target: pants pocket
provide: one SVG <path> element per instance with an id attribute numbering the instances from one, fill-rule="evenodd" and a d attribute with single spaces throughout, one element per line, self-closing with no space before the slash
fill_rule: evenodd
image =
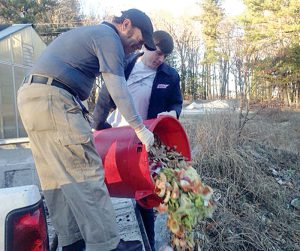
<path id="1" fill-rule="evenodd" d="M 25 92 L 19 92 L 17 101 L 18 103 L 18 107 L 21 118 L 26 131 L 47 131 L 55 129 L 55 125 L 53 120 L 52 105 L 51 94 L 37 97 L 31 97 Z"/>
<path id="2" fill-rule="evenodd" d="M 60 139 L 66 150 L 68 158 L 69 158 L 67 166 L 68 172 L 75 172 L 75 174 L 83 180 L 98 179 L 101 172 L 101 160 L 95 148 L 93 140 L 93 135 L 90 126 L 88 122 L 83 116 L 82 111 L 79 105 L 75 102 L 65 102 L 64 108 L 65 112 L 65 117 L 67 121 L 68 130 L 64 129 L 65 130 L 60 131 Z"/>
<path id="3" fill-rule="evenodd" d="M 101 160 L 95 149 L 92 138 L 91 134 L 86 136 L 86 137 L 83 141 L 79 141 L 77 137 L 72 140 L 70 137 L 68 141 L 63 141 L 65 152 L 66 159 L 66 171 L 78 181 L 98 180 L 103 173 L 103 170 Z"/>

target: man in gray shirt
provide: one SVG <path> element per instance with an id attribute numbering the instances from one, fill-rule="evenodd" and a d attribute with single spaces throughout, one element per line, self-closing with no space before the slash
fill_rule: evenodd
<path id="1" fill-rule="evenodd" d="M 114 17 L 112 23 L 105 22 L 99 25 L 78 28 L 67 32 L 61 35 L 51 43 L 37 61 L 18 92 L 18 106 L 21 117 L 29 138 L 37 170 L 52 222 L 58 236 L 59 245 L 63 247 L 63 251 L 95 251 L 122 250 L 127 248 L 125 243 L 120 241 L 115 220 L 114 210 L 104 180 L 104 173 L 101 161 L 94 146 L 92 131 L 86 115 L 86 110 L 80 101 L 88 98 L 96 77 L 101 74 L 112 98 L 122 114 L 135 131 L 138 137 L 145 146 L 148 151 L 154 142 L 153 133 L 144 126 L 141 117 L 137 113 L 131 97 L 128 91 L 124 75 L 124 69 L 125 55 L 141 48 L 143 44 L 151 50 L 156 50 L 155 44 L 152 39 L 153 29 L 151 21 L 146 14 L 136 9 L 123 10 L 121 17 Z"/>

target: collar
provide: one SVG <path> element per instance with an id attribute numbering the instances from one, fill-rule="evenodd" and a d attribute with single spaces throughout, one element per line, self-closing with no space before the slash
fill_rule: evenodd
<path id="1" fill-rule="evenodd" d="M 158 72 L 163 72 L 167 74 L 170 74 L 170 71 L 168 65 L 166 63 L 162 63 L 156 70 Z M 138 52 L 140 53 L 136 53 L 133 57 L 135 61 L 133 62 L 138 62 L 136 61 L 140 60 L 144 53 L 142 52 Z"/>
<path id="2" fill-rule="evenodd" d="M 133 53 L 128 56 L 127 61 L 127 66 L 125 70 L 125 76 L 126 80 L 127 80 L 134 66 L 138 59 L 139 58 L 144 54 L 143 52 L 139 52 L 137 53 Z M 157 72 L 162 72 L 168 75 L 172 75 L 173 74 L 172 67 L 168 66 L 167 64 L 163 63 L 158 67 Z"/>
<path id="3" fill-rule="evenodd" d="M 112 24 L 108 22 L 104 21 L 100 24 L 103 24 L 110 27 L 111 28 L 119 35 L 117 28 Z"/>
<path id="4" fill-rule="evenodd" d="M 162 63 L 157 69 L 157 71 L 161 71 L 167 74 L 172 74 L 170 72 L 170 68 L 169 67 L 166 63 Z"/>

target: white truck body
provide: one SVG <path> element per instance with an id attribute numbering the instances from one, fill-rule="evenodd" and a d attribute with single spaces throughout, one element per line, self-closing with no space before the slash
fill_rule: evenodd
<path id="1" fill-rule="evenodd" d="M 16 212 L 17 216 L 22 218 L 22 214 L 27 214 L 31 211 L 30 207 L 38 204 L 41 200 L 41 196 L 38 187 L 35 185 L 30 185 L 26 186 L 22 186 L 9 188 L 1 188 L 0 191 L 0 250 L 11 251 L 6 249 L 7 232 L 8 216 Z M 45 212 L 42 210 L 43 214 Z"/>

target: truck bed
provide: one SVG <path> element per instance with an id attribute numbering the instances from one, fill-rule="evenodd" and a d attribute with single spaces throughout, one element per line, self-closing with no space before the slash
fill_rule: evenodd
<path id="1" fill-rule="evenodd" d="M 28 185 L 37 185 L 39 188 L 39 182 L 29 144 L 25 142 L 26 143 L 11 144 L 0 144 L 0 188 L 14 187 Z M 120 233 L 122 239 L 127 240 L 140 240 L 143 244 L 143 251 L 150 251 L 150 247 L 140 215 L 135 209 L 135 201 L 130 199 L 126 199 L 112 198 L 113 205 L 116 211 L 117 221 Z M 48 227 L 48 231 L 50 243 L 53 241 L 55 234 L 49 218 L 47 219 Z"/>

